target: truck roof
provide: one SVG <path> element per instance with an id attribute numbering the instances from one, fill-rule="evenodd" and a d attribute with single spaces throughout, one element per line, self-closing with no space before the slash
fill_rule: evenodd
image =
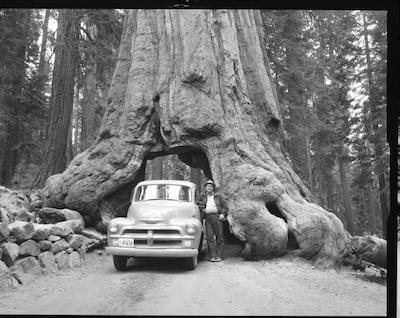
<path id="1" fill-rule="evenodd" d="M 143 185 L 154 184 L 169 184 L 182 185 L 192 187 L 196 187 L 196 184 L 192 182 L 188 181 L 180 180 L 145 180 L 147 181 L 142 181 L 137 184 L 137 186 Z"/>

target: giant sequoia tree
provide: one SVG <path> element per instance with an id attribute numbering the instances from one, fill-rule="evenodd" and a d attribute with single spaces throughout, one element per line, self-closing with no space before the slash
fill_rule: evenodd
<path id="1" fill-rule="evenodd" d="M 89 222 L 107 221 L 107 217 L 125 214 L 132 187 L 144 177 L 146 161 L 160 155 L 178 154 L 180 159 L 191 167 L 202 169 L 207 177 L 213 179 L 227 197 L 230 213 L 228 219 L 234 234 L 246 243 L 244 255 L 265 257 L 278 256 L 286 252 L 289 237 L 294 238 L 303 255 L 319 257 L 336 257 L 343 249 L 348 235 L 338 217 L 311 202 L 310 193 L 293 171 L 281 152 L 278 139 L 281 132 L 281 118 L 263 44 L 263 29 L 259 12 L 250 10 L 131 10 L 126 17 L 119 56 L 112 82 L 106 111 L 98 137 L 92 146 L 74 158 L 65 171 L 49 178 L 43 191 L 46 205 L 57 207 L 66 207 L 80 211 Z"/>

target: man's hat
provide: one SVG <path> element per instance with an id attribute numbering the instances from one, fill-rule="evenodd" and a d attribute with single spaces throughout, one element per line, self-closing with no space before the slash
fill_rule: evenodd
<path id="1" fill-rule="evenodd" d="M 207 181 L 204 186 L 206 186 L 208 184 L 214 185 L 213 186 L 215 189 L 215 184 L 211 179 Z"/>

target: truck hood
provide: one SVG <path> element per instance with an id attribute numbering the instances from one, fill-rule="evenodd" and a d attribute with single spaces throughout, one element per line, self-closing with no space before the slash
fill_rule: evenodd
<path id="1" fill-rule="evenodd" d="M 128 212 L 128 217 L 133 217 L 137 223 L 153 224 L 162 223 L 169 223 L 169 221 L 177 217 L 182 218 L 190 218 L 195 216 L 195 212 L 192 204 L 186 204 L 181 202 L 166 200 L 156 200 L 154 201 L 138 202 L 131 205 Z"/>

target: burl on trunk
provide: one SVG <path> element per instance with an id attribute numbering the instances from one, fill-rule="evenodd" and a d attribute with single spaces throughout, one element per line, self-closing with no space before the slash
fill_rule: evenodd
<path id="1" fill-rule="evenodd" d="M 80 211 L 87 221 L 105 223 L 110 217 L 126 213 L 132 187 L 144 177 L 145 161 L 164 154 L 178 154 L 181 160 L 192 167 L 202 168 L 207 177 L 213 179 L 227 198 L 229 209 L 229 222 L 235 235 L 247 243 L 244 252 L 245 257 L 274 257 L 286 253 L 289 236 L 294 237 L 303 255 L 334 259 L 344 250 L 348 235 L 339 219 L 311 201 L 311 195 L 287 162 L 280 149 L 278 138 L 282 130 L 277 98 L 269 70 L 267 57 L 263 43 L 263 31 L 260 14 L 257 10 L 131 10 L 126 17 L 119 55 L 109 95 L 107 108 L 97 140 L 90 148 L 75 157 L 64 172 L 50 177 L 44 189 L 45 204 L 54 207 L 65 207 Z"/>

